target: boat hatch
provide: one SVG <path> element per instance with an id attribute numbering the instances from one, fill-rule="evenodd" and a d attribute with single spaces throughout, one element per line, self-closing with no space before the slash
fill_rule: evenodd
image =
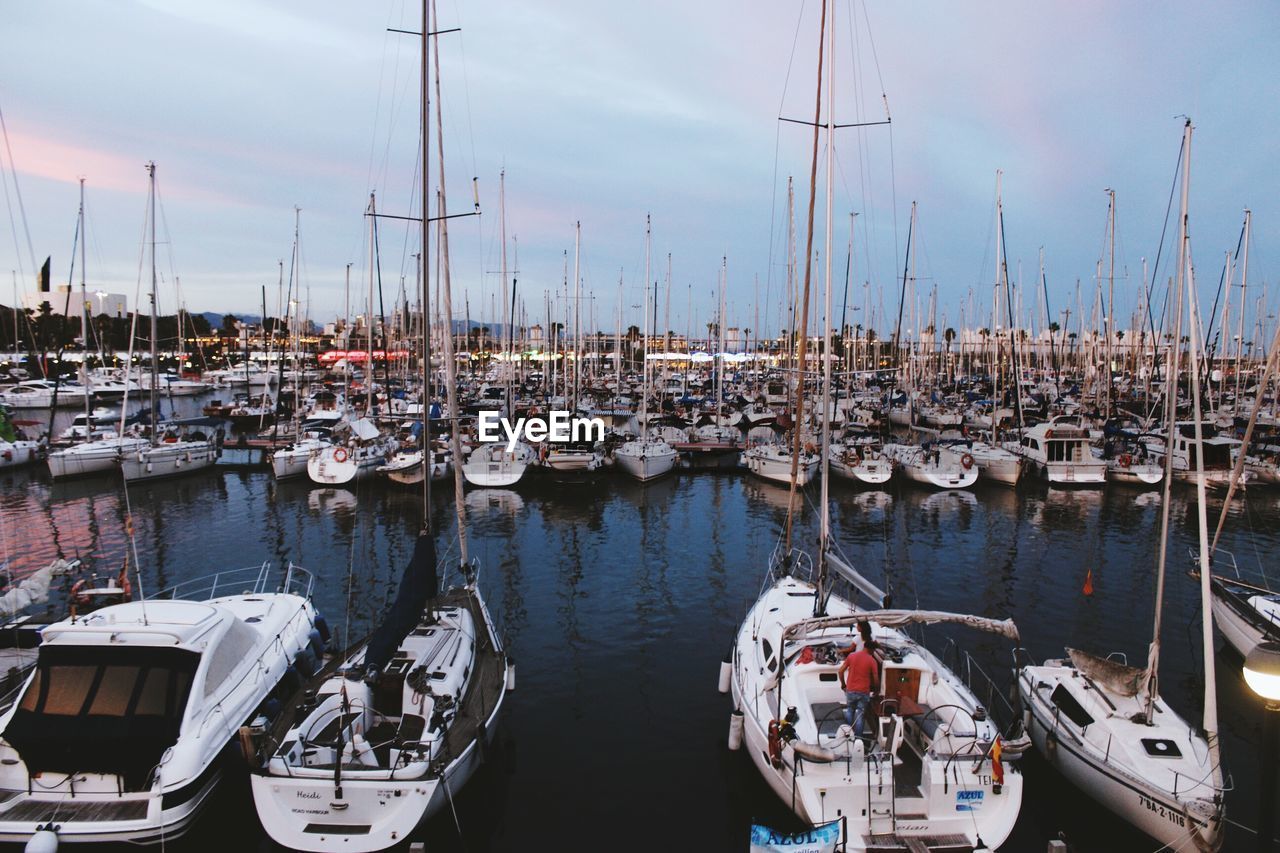
<path id="1" fill-rule="evenodd" d="M 114 647 L 47 645 L 40 648 L 36 670 L 6 729 L 4 738 L 17 750 L 32 775 L 47 771 L 63 773 L 91 772 L 120 775 L 127 790 L 140 790 L 164 753 L 177 740 L 192 680 L 201 657 L 193 652 L 166 647 Z"/>
<path id="2" fill-rule="evenodd" d="M 1170 739 L 1148 738 L 1141 738 L 1141 742 L 1148 756 L 1164 758 L 1182 758 L 1182 752 L 1176 743 Z"/>
<path id="3" fill-rule="evenodd" d="M 1083 728 L 1093 723 L 1094 719 L 1075 698 L 1065 686 L 1058 684 L 1050 696 L 1051 700 L 1056 707 L 1079 727 Z"/>
<path id="4" fill-rule="evenodd" d="M 220 686 L 244 661 L 257 657 L 254 652 L 259 642 L 259 633 L 244 622 L 238 619 L 233 619 L 228 626 L 228 630 L 210 653 L 210 658 L 205 677 L 204 692 L 205 698 L 213 695 Z"/>

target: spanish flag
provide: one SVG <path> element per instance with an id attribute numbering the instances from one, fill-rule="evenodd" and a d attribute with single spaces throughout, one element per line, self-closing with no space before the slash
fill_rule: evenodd
<path id="1" fill-rule="evenodd" d="M 1001 737 L 997 736 L 990 750 L 990 756 L 992 765 L 993 789 L 995 793 L 999 793 L 1004 781 L 1004 771 L 1001 759 L 1002 751 Z"/>

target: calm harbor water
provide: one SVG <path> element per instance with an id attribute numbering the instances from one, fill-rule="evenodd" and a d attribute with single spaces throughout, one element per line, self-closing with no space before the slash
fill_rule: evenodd
<path id="1" fill-rule="evenodd" d="M 787 827 L 795 822 L 762 783 L 746 755 L 725 748 L 730 702 L 715 690 L 719 663 L 760 584 L 787 512 L 786 491 L 740 473 L 686 473 L 642 487 L 612 476 L 592 487 L 475 491 L 466 494 L 467 538 L 482 566 L 481 585 L 517 663 L 517 684 L 494 756 L 456 801 L 456 813 L 439 816 L 420 835 L 435 850 L 745 850 L 752 819 Z M 981 487 L 972 493 L 935 493 L 898 481 L 885 490 L 864 491 L 836 482 L 831 488 L 833 533 L 841 549 L 870 576 L 893 586 L 897 604 L 1014 617 L 1032 658 L 1060 655 L 1065 644 L 1142 661 L 1150 638 L 1160 506 L 1159 493 L 1111 486 L 1104 490 Z M 138 485 L 128 489 L 143 584 L 151 590 L 219 569 L 293 561 L 317 574 L 316 603 L 339 632 L 365 630 L 391 599 L 422 514 L 422 495 L 372 482 L 349 489 L 314 488 L 306 481 L 276 483 L 267 470 L 219 468 L 185 478 Z M 53 484 L 42 469 L 0 474 L 0 546 L 15 575 L 33 570 L 57 556 L 88 558 L 103 572 L 117 571 L 126 553 L 126 493 L 114 477 Z M 1163 693 L 1186 718 L 1199 719 L 1202 691 L 1198 586 L 1188 576 L 1188 550 L 1197 542 L 1194 490 L 1175 488 L 1161 678 Z M 1019 827 L 1004 850 L 1041 851 L 1060 831 L 1081 850 L 1153 850 L 1157 847 L 1066 784 L 1032 754 L 1022 762 L 1028 781 Z M 1256 826 L 1262 709 L 1241 681 L 1241 659 L 1224 649 L 1216 654 L 1224 761 L 1237 787 L 1227 802 L 1231 820 Z M 1280 497 L 1258 490 L 1232 508 L 1223 543 L 1243 563 L 1269 562 L 1280 540 Z M 228 785 L 179 849 L 205 849 L 213 832 L 225 847 L 267 848 L 245 785 Z M 989 673 L 1007 681 L 1012 649 L 1002 640 L 966 633 L 955 635 Z M 435 524 L 453 535 L 452 494 L 441 491 L 431 501 Z M 798 542 L 816 540 L 815 487 L 797 523 Z M 1253 835 L 1233 827 L 1227 849 L 1252 848 Z M 1210 497 L 1211 526 L 1222 503 Z M 1094 595 L 1081 592 L 1091 568 Z M 925 634 L 937 650 L 944 636 Z"/>

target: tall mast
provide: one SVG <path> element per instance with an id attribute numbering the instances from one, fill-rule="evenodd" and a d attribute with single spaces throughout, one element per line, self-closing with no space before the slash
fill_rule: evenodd
<path id="1" fill-rule="evenodd" d="M 1238 411 L 1241 388 L 1241 369 L 1244 341 L 1243 335 L 1246 298 L 1247 278 L 1251 224 L 1251 211 L 1247 209 L 1244 212 L 1244 228 L 1240 306 L 1238 322 L 1238 331 L 1236 352 L 1234 410 Z M 83 261 L 81 267 L 83 276 Z"/>
<path id="2" fill-rule="evenodd" d="M 1184 127 L 1181 206 L 1181 226 L 1178 239 L 1178 263 L 1175 294 L 1172 311 L 1174 320 L 1173 333 L 1166 362 L 1166 437 L 1164 459 L 1164 486 L 1161 507 L 1161 530 L 1156 578 L 1156 591 L 1153 624 L 1153 637 L 1149 649 L 1146 682 L 1146 716 L 1149 721 L 1154 713 L 1154 704 L 1158 694 L 1158 669 L 1161 641 L 1162 615 L 1168 542 L 1173 471 L 1172 460 L 1176 433 L 1178 380 L 1180 366 L 1183 301 L 1187 283 L 1185 277 L 1188 268 L 1187 251 L 1187 214 L 1189 199 L 1189 165 L 1191 126 L 1188 119 Z M 1197 456 L 1201 449 L 1197 444 Z"/>
<path id="3" fill-rule="evenodd" d="M 424 473 L 424 507 L 422 521 L 422 533 L 429 535 L 431 531 L 430 517 L 431 473 L 433 456 L 430 424 L 431 392 L 430 303 L 430 257 L 429 186 L 429 104 L 430 17 L 428 0 L 423 0 L 422 9 L 420 81 L 420 131 L 422 175 L 419 203 L 420 217 L 420 266 L 423 339 L 421 372 L 422 386 L 421 396 L 424 422 L 422 446 Z M 446 327 L 445 336 L 447 342 L 452 340 L 451 315 L 445 318 Z"/>
<path id="4" fill-rule="evenodd" d="M 88 386 L 88 364 L 90 313 L 87 291 L 85 268 L 86 244 L 84 205 L 84 188 L 85 180 L 82 176 L 79 180 L 80 198 L 79 213 L 80 269 L 81 273 L 80 280 L 82 295 L 83 322 L 82 327 L 82 367 L 85 373 L 86 386 L 85 401 L 86 425 L 86 438 L 92 438 L 91 401 Z M 179 328 L 179 339 L 181 339 L 181 328 Z M 17 348 L 15 342 L 15 353 Z"/>
<path id="5" fill-rule="evenodd" d="M 510 337 L 510 325 L 511 321 L 508 305 L 510 298 L 508 287 L 508 278 L 505 215 L 505 168 L 500 172 L 499 195 L 500 238 L 501 242 L 500 255 L 502 311 L 502 318 L 504 326 L 503 339 L 509 343 L 504 347 L 506 358 L 505 373 L 506 399 L 506 414 L 513 417 L 512 375 Z M 440 215 L 445 215 L 443 210 Z"/>
<path id="6" fill-rule="evenodd" d="M 997 171 L 997 222 L 998 241 L 997 265 L 1004 283 L 1011 350 L 1010 364 L 1012 377 L 1011 382 L 1015 413 L 1019 429 L 1025 426 L 1021 404 L 1021 392 L 1013 299 L 1008 273 L 1007 248 L 1004 236 L 1002 200 L 1000 190 L 1000 172 Z"/>
<path id="7" fill-rule="evenodd" d="M 1109 253 L 1108 294 L 1105 317 L 1106 340 L 1105 355 L 1106 362 L 1104 371 L 1105 383 L 1105 400 L 1104 417 L 1109 417 L 1113 410 L 1112 344 L 1114 335 L 1115 314 L 1114 295 L 1115 263 L 1115 215 L 1116 195 L 1114 190 L 1109 189 L 1108 227 L 1109 239 Z"/>
<path id="8" fill-rule="evenodd" d="M 820 531 L 817 582 L 815 596 L 815 616 L 825 612 L 827 557 L 830 535 L 829 500 L 829 470 L 831 418 L 831 336 L 833 227 L 834 114 L 834 23 L 835 7 L 833 2 L 828 33 L 826 150 L 825 249 L 824 253 L 825 273 L 825 298 L 824 313 L 823 378 L 821 398 L 822 416 L 820 499 Z"/>
<path id="9" fill-rule="evenodd" d="M 828 4 L 823 0 L 820 13 L 820 35 L 818 59 L 819 66 L 815 100 L 815 117 L 813 134 L 807 228 L 805 267 L 802 302 L 800 309 L 800 331 L 795 390 L 795 405 L 792 421 L 792 451 L 788 508 L 785 536 L 785 554 L 791 550 L 798 468 L 801 446 L 801 430 L 803 421 L 809 303 L 812 267 L 814 213 L 816 200 L 816 178 L 822 98 L 822 77 L 827 8 Z"/>
<path id="10" fill-rule="evenodd" d="M 1203 452 L 1203 432 L 1199 367 L 1199 318 L 1190 253 L 1189 220 L 1186 210 L 1190 173 L 1191 126 L 1188 120 L 1185 132 L 1186 136 L 1183 195 L 1183 234 L 1184 252 L 1182 262 L 1190 313 L 1189 369 L 1191 382 L 1196 452 L 1197 519 L 1199 538 L 1199 576 L 1201 590 L 1204 681 L 1204 700 L 1203 725 L 1210 752 L 1209 766 L 1216 772 L 1220 769 L 1219 756 L 1217 702 L 1213 628 L 1211 576 L 1207 519 L 1207 502 Z"/>
<path id="11" fill-rule="evenodd" d="M 146 167 L 149 175 L 149 219 L 151 254 L 151 290 L 150 295 L 151 323 L 150 340 L 151 364 L 150 401 L 151 422 L 150 437 L 152 446 L 157 445 L 158 409 L 157 391 L 158 379 L 157 317 L 156 295 L 157 281 L 155 251 L 156 243 L 155 188 L 155 162 L 149 162 Z"/>
<path id="12" fill-rule="evenodd" d="M 365 395 L 365 417 L 371 415 L 375 400 L 373 358 L 373 324 L 375 277 L 378 260 L 377 255 L 376 224 L 376 203 L 375 194 L 371 192 L 368 208 L 369 216 L 369 285 L 366 322 Z"/>
<path id="13" fill-rule="evenodd" d="M 724 358 L 725 350 L 725 322 L 724 318 L 726 303 L 727 277 L 727 256 L 722 256 L 722 267 L 720 279 L 719 300 L 718 345 L 720 361 L 716 374 L 716 413 L 715 422 L 716 426 L 722 426 L 723 410 L 723 376 L 725 368 Z"/>
<path id="14" fill-rule="evenodd" d="M 646 213 L 645 256 L 645 275 L 643 288 L 644 298 L 644 337 L 642 371 L 642 382 L 641 419 L 642 441 L 648 430 L 648 368 L 649 338 L 648 283 L 651 272 L 651 215 Z"/>
<path id="15" fill-rule="evenodd" d="M 581 362 L 579 344 L 581 335 L 580 316 L 580 240 L 581 230 L 580 221 L 575 221 L 574 288 L 574 375 L 573 392 L 571 406 L 576 411 L 579 399 L 581 383 Z"/>

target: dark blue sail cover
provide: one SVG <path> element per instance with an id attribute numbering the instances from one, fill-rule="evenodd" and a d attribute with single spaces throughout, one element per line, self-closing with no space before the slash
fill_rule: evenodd
<path id="1" fill-rule="evenodd" d="M 389 662 L 402 639 L 417 625 L 428 600 L 436 597 L 439 583 L 436 568 L 436 551 L 433 537 L 426 532 L 417 537 L 412 556 L 404 571 L 394 604 L 371 636 L 365 659 L 367 669 L 379 672 Z"/>

